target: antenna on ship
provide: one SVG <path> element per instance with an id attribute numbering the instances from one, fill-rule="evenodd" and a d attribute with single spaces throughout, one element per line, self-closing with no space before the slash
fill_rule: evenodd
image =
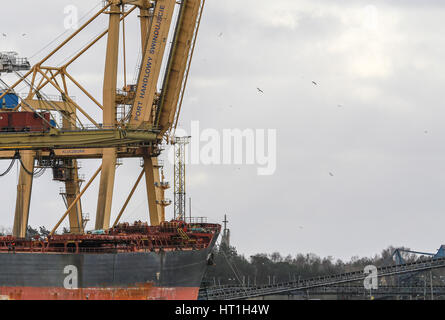
<path id="1" fill-rule="evenodd" d="M 230 229 L 227 228 L 227 225 L 229 221 L 227 219 L 227 215 L 224 215 L 224 221 L 223 219 L 224 226 L 222 238 L 221 243 L 227 245 L 225 246 L 230 247 Z"/>
<path id="2" fill-rule="evenodd" d="M 192 207 L 191 202 L 192 200 L 190 196 L 189 201 L 189 219 L 190 219 L 189 223 L 192 223 L 192 209 L 191 211 Z"/>

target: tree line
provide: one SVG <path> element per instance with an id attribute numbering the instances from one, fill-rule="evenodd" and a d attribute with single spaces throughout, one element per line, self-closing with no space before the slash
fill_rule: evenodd
<path id="1" fill-rule="evenodd" d="M 393 255 L 396 248 L 390 246 L 378 254 L 372 257 L 362 257 L 354 256 L 349 261 L 345 261 L 331 257 L 320 257 L 314 253 L 282 256 L 278 251 L 271 254 L 262 253 L 253 255 L 248 258 L 237 252 L 236 248 L 232 247 L 227 247 L 224 243 L 214 249 L 213 256 L 213 265 L 208 268 L 203 281 L 203 286 L 222 285 L 233 285 L 237 284 L 252 285 L 263 285 L 291 281 L 296 281 L 304 279 L 362 270 L 368 265 L 373 265 L 377 267 L 394 264 Z M 412 262 L 422 257 L 410 253 L 402 252 L 403 259 L 407 262 Z"/>
<path id="2" fill-rule="evenodd" d="M 47 238 L 51 231 L 47 230 L 45 226 L 41 226 L 37 228 L 34 228 L 28 225 L 25 239 L 29 239 L 27 240 L 33 239 L 37 236 L 41 238 Z M 0 236 L 4 236 L 12 233 L 11 230 L 7 229 L 3 227 L 0 227 Z M 64 227 L 62 233 L 62 234 L 66 234 L 70 232 L 69 231 L 66 227 Z"/>

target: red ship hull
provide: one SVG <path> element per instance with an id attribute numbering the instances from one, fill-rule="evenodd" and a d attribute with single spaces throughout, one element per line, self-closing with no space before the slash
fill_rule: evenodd
<path id="1" fill-rule="evenodd" d="M 0 287 L 0 300 L 197 300 L 199 291 L 199 287 L 155 287 L 151 285 L 144 285 L 144 286 L 124 288 L 94 288 L 68 289 L 53 287 L 49 288 L 35 287 Z"/>
<path id="2" fill-rule="evenodd" d="M 0 299 L 21 300 L 197 300 L 201 282 L 207 267 L 211 260 L 212 251 L 220 231 L 220 226 L 211 224 L 186 224 L 178 222 L 173 222 L 154 227 L 139 223 L 134 226 L 124 224 L 100 234 L 74 235 L 69 234 L 34 240 L 18 239 L 8 236 L 0 238 Z"/>

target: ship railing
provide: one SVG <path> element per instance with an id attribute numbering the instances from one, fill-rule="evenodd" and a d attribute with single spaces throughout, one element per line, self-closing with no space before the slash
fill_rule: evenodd
<path id="1" fill-rule="evenodd" d="M 21 252 L 44 252 L 67 253 L 103 253 L 108 252 L 112 253 L 117 252 L 128 252 L 145 250 L 146 251 L 155 251 L 157 252 L 163 250 L 167 251 L 188 250 L 198 250 L 206 248 L 209 244 L 207 242 L 201 243 L 184 243 L 180 242 L 172 243 L 159 243 L 155 244 L 151 242 L 151 240 L 140 239 L 137 243 L 130 244 L 126 243 L 116 243 L 115 245 L 100 247 L 86 247 L 70 245 L 63 245 L 63 243 L 58 243 L 58 246 L 46 246 L 42 247 L 40 242 L 33 245 L 30 243 L 23 245 L 14 246 L 14 250 L 6 244 L 0 245 L 0 252 L 6 252 L 10 251 Z"/>
<path id="2" fill-rule="evenodd" d="M 97 131 L 113 131 L 118 129 L 122 129 L 122 127 L 110 125 L 104 125 L 100 124 L 97 126 L 88 124 L 81 127 L 64 127 L 59 129 L 64 132 L 74 132 Z M 28 132 L 45 131 L 49 130 L 50 125 L 44 124 L 39 126 L 28 126 L 26 125 L 14 127 L 6 127 L 0 128 L 0 131 L 4 133 L 19 133 Z M 134 128 L 133 131 L 144 132 L 148 131 L 145 129 L 140 129 Z M 159 128 L 153 127 L 151 131 L 155 132 L 159 132 Z"/>
<path id="3" fill-rule="evenodd" d="M 67 128 L 62 128 L 62 131 L 94 131 L 111 130 L 122 129 L 125 127 L 113 125 L 104 125 L 100 123 L 99 122 L 98 126 L 91 124 L 86 124 L 81 126 L 83 127 Z M 140 128 L 136 128 L 128 127 L 128 126 L 124 128 L 130 129 L 134 131 L 147 132 L 147 130 L 148 129 Z M 159 131 L 159 127 L 154 126 L 149 129 L 148 130 L 155 132 Z"/>
<path id="4" fill-rule="evenodd" d="M 24 125 L 22 126 L 10 127 L 6 127 L 0 128 L 0 132 L 5 133 L 14 133 L 33 132 L 45 132 L 49 130 L 49 125 L 33 126 L 28 126 Z"/>
<path id="5" fill-rule="evenodd" d="M 194 246 L 177 244 L 176 245 L 154 246 L 140 246 L 136 247 L 128 246 L 106 247 L 79 247 L 78 249 L 75 247 L 54 247 L 44 248 L 42 252 L 51 253 L 107 253 L 126 252 L 139 251 L 143 250 L 147 252 L 149 251 L 153 251 L 157 252 L 162 251 L 178 251 L 196 249 L 203 249 L 207 246 L 204 244 L 195 244 Z M 0 247 L 0 252 L 33 252 L 37 253 L 42 251 L 42 247 L 35 246 L 37 247 L 15 247 L 15 250 L 9 249 L 6 247 Z"/>
<path id="6" fill-rule="evenodd" d="M 206 224 L 208 222 L 208 218 L 206 217 L 185 217 L 185 222 L 191 224 Z"/>
<path id="7" fill-rule="evenodd" d="M 66 97 L 61 96 L 63 95 L 55 95 L 45 94 L 44 99 L 47 100 L 59 102 L 63 102 L 67 100 Z M 17 96 L 21 97 L 23 99 L 27 99 L 29 95 L 29 93 L 17 93 Z M 76 96 L 69 96 L 70 100 L 75 101 L 76 101 Z"/>

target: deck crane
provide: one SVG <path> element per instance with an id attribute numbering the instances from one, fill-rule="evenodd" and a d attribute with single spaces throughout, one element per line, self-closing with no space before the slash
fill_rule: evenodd
<path id="1" fill-rule="evenodd" d="M 69 217 L 71 233 L 83 233 L 84 223 L 80 202 L 83 195 L 96 177 L 100 175 L 100 180 L 96 216 L 96 229 L 106 229 L 110 227 L 110 220 L 117 158 L 143 158 L 143 168 L 120 213 L 120 217 L 139 182 L 145 176 L 150 221 L 153 226 L 165 221 L 165 206 L 171 202 L 164 199 L 164 191 L 168 184 L 163 180 L 162 167 L 158 161 L 163 143 L 170 142 L 175 129 L 184 94 L 205 0 L 105 0 L 102 8 L 52 51 L 23 74 L 18 73 L 19 79 L 0 94 L 0 99 L 13 91 L 20 84 L 27 84 L 29 88 L 28 94 L 10 112 L 43 112 L 58 113 L 62 118 L 62 124 L 40 132 L 0 132 L 0 159 L 19 159 L 22 165 L 20 170 L 13 233 L 17 237 L 25 237 L 28 222 L 34 167 L 51 167 L 54 172 L 63 173 L 58 180 L 64 182 L 69 197 L 65 197 L 67 209 L 53 229 L 53 234 L 65 218 Z M 143 54 L 137 83 L 125 86 L 123 90 L 117 89 L 118 69 L 120 58 L 120 33 L 125 21 L 135 16 L 134 12 L 138 12 L 141 45 Z M 105 36 L 107 40 L 102 100 L 94 96 L 69 72 L 70 66 Z M 50 65 L 51 58 L 94 21 L 103 14 L 108 15 L 108 28 L 63 64 L 54 66 Z M 77 159 L 102 159 L 102 164 L 81 189 Z M 72 87 L 78 89 L 89 99 L 90 103 L 102 111 L 102 123 L 89 114 L 87 106 L 78 104 L 70 95 Z M 44 91 L 47 87 L 58 92 L 59 99 L 45 99 Z M 117 110 L 122 105 L 129 107 L 129 111 L 119 118 Z M 160 72 L 163 65 L 167 66 L 165 72 Z"/>

